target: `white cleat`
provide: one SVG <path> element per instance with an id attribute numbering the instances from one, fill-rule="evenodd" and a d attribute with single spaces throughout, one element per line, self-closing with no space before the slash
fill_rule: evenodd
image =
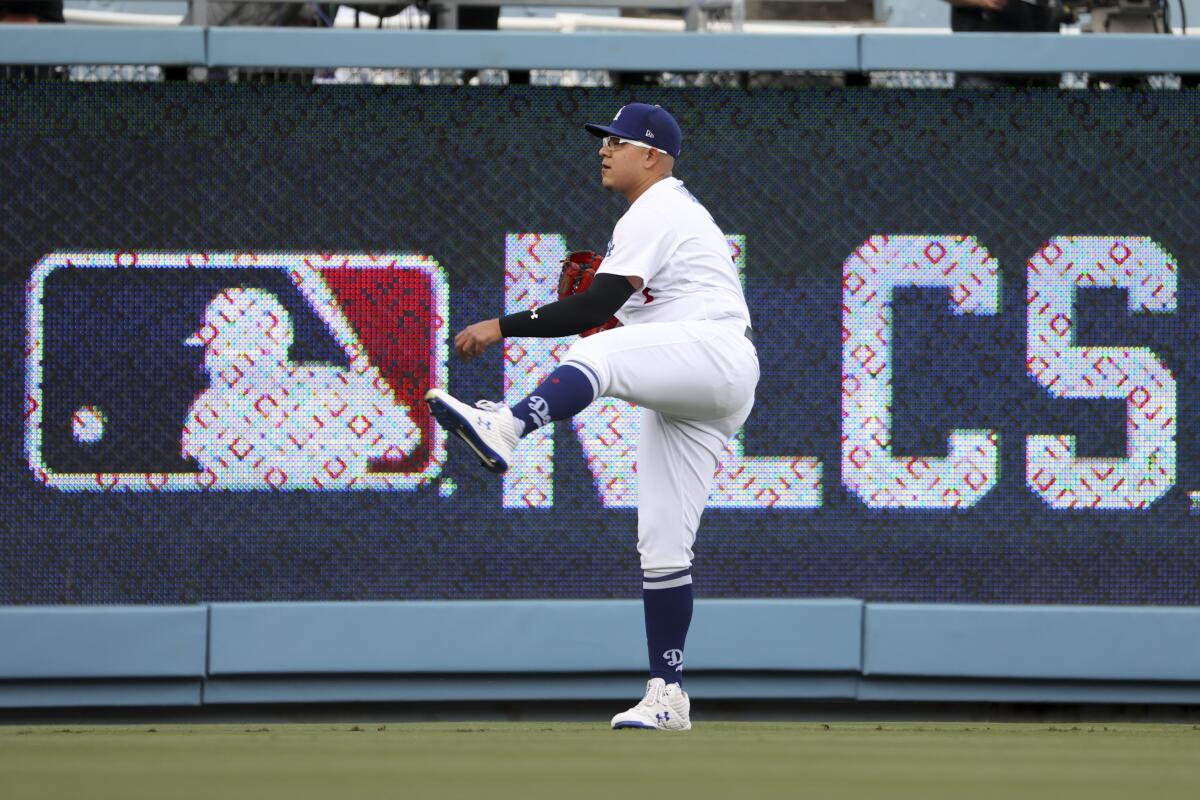
<path id="1" fill-rule="evenodd" d="M 518 439 L 513 423 L 512 411 L 502 404 L 483 400 L 477 402 L 475 406 L 469 406 L 439 389 L 431 389 L 425 394 L 425 399 L 435 417 L 444 429 L 459 436 L 479 458 L 484 467 L 493 473 L 504 473 L 509 467 Z"/>
<path id="2" fill-rule="evenodd" d="M 689 698 L 678 683 L 667 684 L 662 678 L 653 678 L 647 682 L 645 696 L 636 706 L 613 717 L 611 723 L 613 729 L 628 728 L 673 731 L 691 730 Z"/>

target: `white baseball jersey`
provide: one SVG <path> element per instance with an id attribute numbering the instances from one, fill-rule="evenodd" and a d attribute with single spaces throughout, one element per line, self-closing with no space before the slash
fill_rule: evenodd
<path id="1" fill-rule="evenodd" d="M 603 262 L 598 272 L 642 278 L 644 289 L 632 295 L 615 316 L 625 325 L 653 322 L 671 322 L 705 320 L 732 320 L 750 326 L 750 317 L 726 238 L 709 213 L 678 179 L 669 176 L 654 184 L 633 203 L 616 225 Z"/>
<path id="2" fill-rule="evenodd" d="M 563 361 L 589 375 L 598 396 L 616 397 L 640 407 L 640 437 L 637 459 L 640 556 L 643 569 L 669 572 L 691 567 L 693 545 L 713 476 L 730 438 L 749 416 L 759 375 L 757 354 L 745 331 L 751 319 L 725 237 L 705 208 L 673 177 L 655 183 L 633 203 L 617 225 L 600 272 L 642 278 L 645 287 L 632 295 L 617 314 L 624 326 L 577 340 Z"/>

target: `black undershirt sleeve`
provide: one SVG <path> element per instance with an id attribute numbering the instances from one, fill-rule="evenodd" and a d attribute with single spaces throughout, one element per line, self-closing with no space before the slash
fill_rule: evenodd
<path id="1" fill-rule="evenodd" d="M 596 275 L 592 283 L 585 292 L 569 296 L 531 311 L 524 311 L 502 317 L 499 321 L 501 333 L 504 337 L 526 337 L 553 338 L 577 334 L 608 321 L 633 293 L 634 288 L 627 277 L 606 273 Z"/>

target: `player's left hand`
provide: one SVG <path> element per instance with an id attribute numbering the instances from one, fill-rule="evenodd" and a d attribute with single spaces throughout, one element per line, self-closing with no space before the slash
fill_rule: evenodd
<path id="1" fill-rule="evenodd" d="M 488 347 L 500 341 L 502 338 L 498 319 L 494 318 L 476 323 L 469 326 L 458 333 L 455 338 L 455 349 L 459 356 L 467 359 L 477 357 Z"/>

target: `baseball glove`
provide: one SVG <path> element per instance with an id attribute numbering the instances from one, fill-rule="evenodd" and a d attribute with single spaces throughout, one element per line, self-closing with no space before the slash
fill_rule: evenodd
<path id="1" fill-rule="evenodd" d="M 586 291 L 591 284 L 604 258 L 593 251 L 573 251 L 563 260 L 558 285 L 558 296 L 560 300 L 566 297 Z M 620 322 L 613 316 L 605 323 L 582 332 L 580 336 L 585 337 L 620 326 Z"/>

